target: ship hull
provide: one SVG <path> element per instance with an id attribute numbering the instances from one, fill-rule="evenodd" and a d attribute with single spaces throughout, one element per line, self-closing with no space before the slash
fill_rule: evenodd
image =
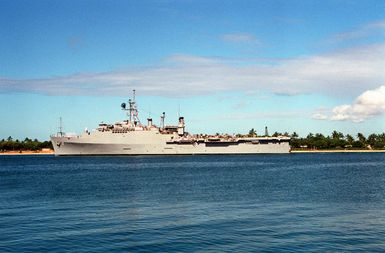
<path id="1" fill-rule="evenodd" d="M 211 154 L 243 154 L 274 153 L 290 153 L 290 147 L 289 142 L 266 143 L 264 144 L 248 142 L 244 143 L 216 143 L 212 144 L 204 143 L 191 143 L 177 144 L 173 143 L 169 144 L 166 140 L 155 141 L 152 138 L 152 143 L 136 143 L 131 140 L 123 138 L 119 141 L 102 139 L 97 142 L 90 139 L 59 137 L 52 137 L 51 139 L 55 151 L 55 155 L 59 156 L 68 155 L 188 155 Z"/>

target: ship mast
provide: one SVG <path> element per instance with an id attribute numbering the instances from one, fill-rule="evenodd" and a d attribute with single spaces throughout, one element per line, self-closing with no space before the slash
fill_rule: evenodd
<path id="1" fill-rule="evenodd" d="M 129 107 L 127 110 L 125 102 L 122 105 L 122 109 L 128 111 L 127 116 L 128 114 L 129 120 L 129 122 L 133 128 L 134 127 L 140 125 L 141 125 L 138 115 L 138 112 L 136 102 L 135 100 L 136 92 L 137 91 L 133 90 L 133 98 L 128 100 Z"/>
<path id="2" fill-rule="evenodd" d="M 59 130 L 58 135 L 62 137 L 63 135 L 63 130 L 62 121 L 62 117 L 59 117 Z"/>

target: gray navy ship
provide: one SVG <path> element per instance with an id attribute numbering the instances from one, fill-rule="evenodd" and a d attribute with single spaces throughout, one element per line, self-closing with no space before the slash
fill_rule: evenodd
<path id="1" fill-rule="evenodd" d="M 165 125 L 165 112 L 160 116 L 160 126 L 156 126 L 153 122 L 152 118 L 147 118 L 147 124 L 145 125 L 140 122 L 134 91 L 132 99 L 129 99 L 128 104 L 124 103 L 121 104 L 122 109 L 127 111 L 128 119 L 112 124 L 100 123 L 98 127 L 91 131 L 85 130 L 83 134 L 79 135 L 69 135 L 64 133 L 61 128 L 57 134 L 50 137 L 55 151 L 55 155 L 59 156 L 68 155 L 182 155 L 205 154 L 246 154 L 269 153 L 290 153 L 289 137 L 282 136 L 274 137 L 239 137 L 231 135 L 194 135 L 190 134 L 185 131 L 185 122 L 183 117 L 179 117 L 178 125 L 172 126 Z"/>

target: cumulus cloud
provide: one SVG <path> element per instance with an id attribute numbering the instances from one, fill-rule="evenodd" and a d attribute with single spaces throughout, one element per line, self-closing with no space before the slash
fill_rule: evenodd
<path id="1" fill-rule="evenodd" d="M 333 108 L 330 116 L 321 113 L 317 113 L 312 116 L 314 119 L 339 121 L 348 120 L 355 122 L 361 122 L 367 119 L 375 116 L 382 115 L 385 111 L 385 86 L 380 86 L 379 88 L 371 90 L 366 91 L 359 96 L 357 98 L 351 105 L 341 105 Z"/>

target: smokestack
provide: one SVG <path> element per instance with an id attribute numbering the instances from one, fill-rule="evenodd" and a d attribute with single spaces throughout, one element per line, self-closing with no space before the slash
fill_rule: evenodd
<path id="1" fill-rule="evenodd" d="M 184 117 L 179 117 L 178 131 L 178 135 L 181 136 L 185 135 L 184 134 L 185 126 L 184 120 Z"/>
<path id="2" fill-rule="evenodd" d="M 165 127 L 165 112 L 163 112 L 161 118 L 161 128 L 164 129 Z"/>
<path id="3" fill-rule="evenodd" d="M 147 118 L 148 124 L 149 129 L 151 126 L 152 128 L 153 123 L 152 125 L 152 118 Z"/>

